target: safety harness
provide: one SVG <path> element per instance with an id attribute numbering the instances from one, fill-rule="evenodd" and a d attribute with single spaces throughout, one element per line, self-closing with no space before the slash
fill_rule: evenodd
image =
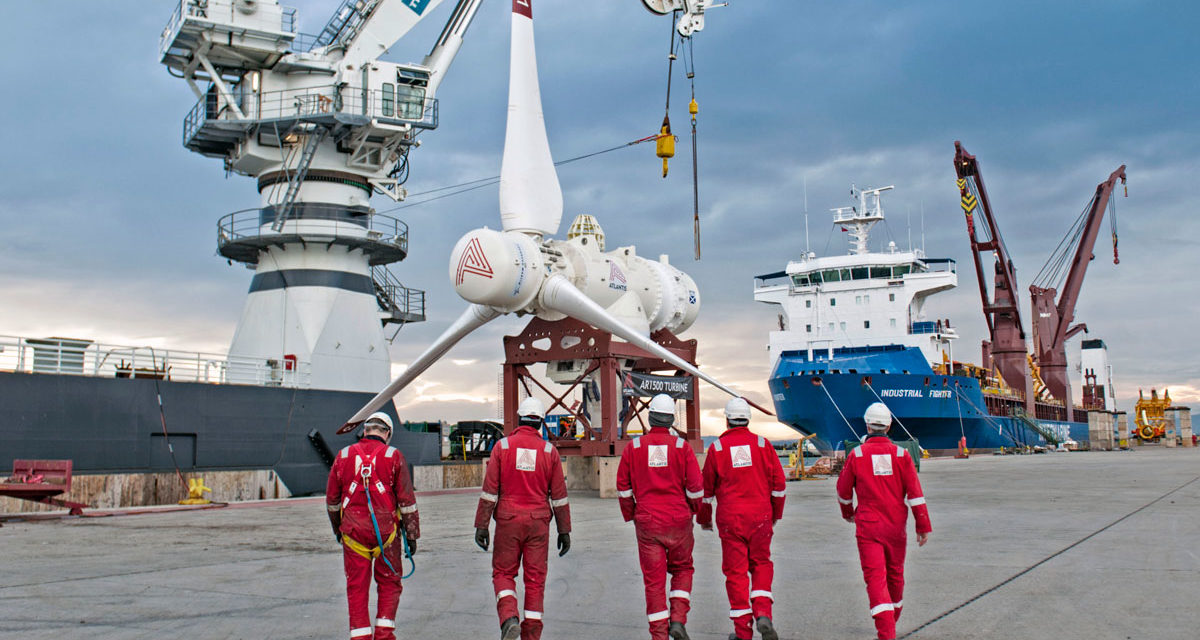
<path id="1" fill-rule="evenodd" d="M 370 478 L 372 474 L 375 460 L 371 459 L 372 464 L 365 464 L 361 466 L 360 473 L 367 502 L 368 511 L 370 515 L 376 540 L 378 546 L 372 548 L 355 541 L 348 535 L 342 537 L 343 544 L 354 552 L 367 559 L 381 558 L 393 573 L 399 573 L 390 561 L 383 551 L 394 542 L 397 535 L 397 529 L 393 530 L 386 541 L 382 537 L 370 494 Z M 407 579 L 415 573 L 415 562 L 408 545 L 406 536 L 401 536 L 404 556 L 408 559 L 411 567 L 409 572 L 401 576 L 402 579 Z"/>

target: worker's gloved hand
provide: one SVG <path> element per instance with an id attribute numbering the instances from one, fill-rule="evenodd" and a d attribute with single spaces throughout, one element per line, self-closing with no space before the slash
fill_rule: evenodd
<path id="1" fill-rule="evenodd" d="M 707 531 L 711 531 L 713 530 L 713 526 L 710 522 L 706 524 L 702 524 L 700 525 L 702 530 Z"/>
<path id="2" fill-rule="evenodd" d="M 928 542 L 929 536 L 929 531 L 924 533 L 918 533 L 917 536 L 918 546 L 924 546 Z"/>
<path id="3" fill-rule="evenodd" d="M 853 524 L 855 521 L 854 516 L 852 514 L 852 516 L 845 518 L 845 522 Z"/>
<path id="4" fill-rule="evenodd" d="M 474 540 L 477 546 L 479 546 L 482 550 L 487 551 L 489 546 L 490 538 L 488 528 L 477 528 L 475 533 Z"/>
<path id="5" fill-rule="evenodd" d="M 335 538 L 338 543 L 338 544 L 342 544 L 342 542 L 343 534 L 339 531 L 335 531 L 334 534 L 335 534 Z"/>
<path id="6" fill-rule="evenodd" d="M 405 538 L 409 555 L 410 557 L 417 552 L 417 541 L 414 539 L 406 536 Z"/>
<path id="7" fill-rule="evenodd" d="M 569 533 L 559 533 L 557 540 L 557 547 L 559 550 L 559 557 L 566 555 L 571 546 L 571 539 Z"/>

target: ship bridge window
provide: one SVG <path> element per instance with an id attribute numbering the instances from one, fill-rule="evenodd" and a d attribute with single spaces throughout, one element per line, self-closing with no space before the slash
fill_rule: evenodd
<path id="1" fill-rule="evenodd" d="M 822 272 L 822 276 L 825 282 L 838 282 L 842 280 L 839 270 L 835 269 L 831 270 L 827 270 Z"/>
<path id="2" fill-rule="evenodd" d="M 912 268 L 911 265 L 906 264 L 904 265 L 898 265 L 893 268 L 893 277 L 901 277 L 911 272 Z"/>
<path id="3" fill-rule="evenodd" d="M 874 266 L 870 268 L 870 277 L 873 278 L 890 279 L 892 276 L 892 271 L 891 267 L 885 266 Z"/>
<path id="4" fill-rule="evenodd" d="M 793 285 L 798 287 L 801 286 L 807 286 L 809 283 L 809 279 L 807 275 L 793 275 L 792 277 Z"/>
<path id="5" fill-rule="evenodd" d="M 858 267 L 851 269 L 853 279 L 857 280 L 864 279 L 862 280 L 868 279 L 869 275 L 869 271 L 867 267 Z"/>

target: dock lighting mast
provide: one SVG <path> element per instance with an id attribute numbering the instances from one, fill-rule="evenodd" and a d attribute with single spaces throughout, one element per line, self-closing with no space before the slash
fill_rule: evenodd
<path id="1" fill-rule="evenodd" d="M 985 353 L 989 352 L 994 367 L 1009 387 L 1023 392 L 1027 414 L 1034 415 L 1035 394 L 1028 368 L 1026 338 L 1016 297 L 1017 284 L 1014 266 L 994 216 L 976 157 L 968 153 L 959 141 L 955 141 L 955 166 L 961 206 L 965 217 L 984 313 L 991 341 L 984 345 Z M 983 252 L 992 252 L 994 256 L 994 278 L 993 295 L 989 296 L 987 279 L 984 268 Z M 983 215 L 983 225 L 977 224 L 975 218 L 977 212 Z M 986 355 L 982 365 L 990 366 Z"/>
<path id="2" fill-rule="evenodd" d="M 420 64 L 383 63 L 378 58 L 441 4 L 442 0 L 344 0 L 316 37 L 296 33 L 296 10 L 263 0 L 179 0 L 160 40 L 160 62 L 189 85 L 198 101 L 183 119 L 183 144 L 188 150 L 222 160 L 226 171 L 258 179 L 259 206 L 223 216 L 218 223 L 218 253 L 255 271 L 229 355 L 285 363 L 310 361 L 314 388 L 373 391 L 388 383 L 391 365 L 383 327 L 424 320 L 424 292 L 406 287 L 385 266 L 403 260 L 409 252 L 407 226 L 398 219 L 376 213 L 369 204 L 375 192 L 402 201 L 410 150 L 418 145 L 417 134 L 438 125 L 437 91 L 482 0 L 459 0 L 433 48 Z"/>
<path id="3" fill-rule="evenodd" d="M 1036 358 L 1042 373 L 1042 377 L 1051 395 L 1065 403 L 1068 420 L 1072 420 L 1074 409 L 1071 386 L 1067 370 L 1066 341 L 1088 327 L 1083 323 L 1073 325 L 1075 308 L 1089 263 L 1095 257 L 1093 251 L 1105 212 L 1111 205 L 1116 182 L 1126 183 L 1125 166 L 1121 165 L 1096 187 L 1093 197 L 1057 251 L 1047 262 L 1030 288 L 1032 310 L 1034 314 L 1033 332 Z M 1114 221 L 1114 263 L 1117 263 L 1115 225 Z"/>

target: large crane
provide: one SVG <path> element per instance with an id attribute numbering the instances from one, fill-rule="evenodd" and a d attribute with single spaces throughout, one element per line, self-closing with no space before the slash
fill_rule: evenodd
<path id="1" fill-rule="evenodd" d="M 1097 185 L 1094 195 L 1062 242 L 1030 286 L 1035 354 L 1044 381 L 1051 395 L 1065 403 L 1068 420 L 1072 420 L 1074 411 L 1071 386 L 1067 370 L 1066 341 L 1080 332 L 1088 330 L 1085 323 L 1073 324 L 1075 308 L 1089 263 L 1095 258 L 1093 251 L 1106 210 L 1113 207 L 1113 191 L 1117 182 L 1126 183 L 1125 166 L 1121 165 L 1103 182 Z M 1115 227 L 1115 218 L 1110 218 L 1113 222 L 1114 264 L 1118 262 Z"/>
<path id="2" fill-rule="evenodd" d="M 1033 416 L 1035 396 L 1031 378 L 1028 372 L 1026 339 L 1016 295 L 1017 285 L 1015 268 L 996 221 L 976 157 L 965 150 L 960 142 L 956 141 L 954 162 L 960 194 L 960 203 L 964 213 L 990 340 L 984 343 L 984 366 L 993 367 L 1009 387 L 1023 392 L 1027 412 Z M 986 251 L 994 255 L 993 293 L 989 295 L 983 255 Z M 981 212 L 984 225 L 976 224 L 975 215 L 977 210 Z"/>

